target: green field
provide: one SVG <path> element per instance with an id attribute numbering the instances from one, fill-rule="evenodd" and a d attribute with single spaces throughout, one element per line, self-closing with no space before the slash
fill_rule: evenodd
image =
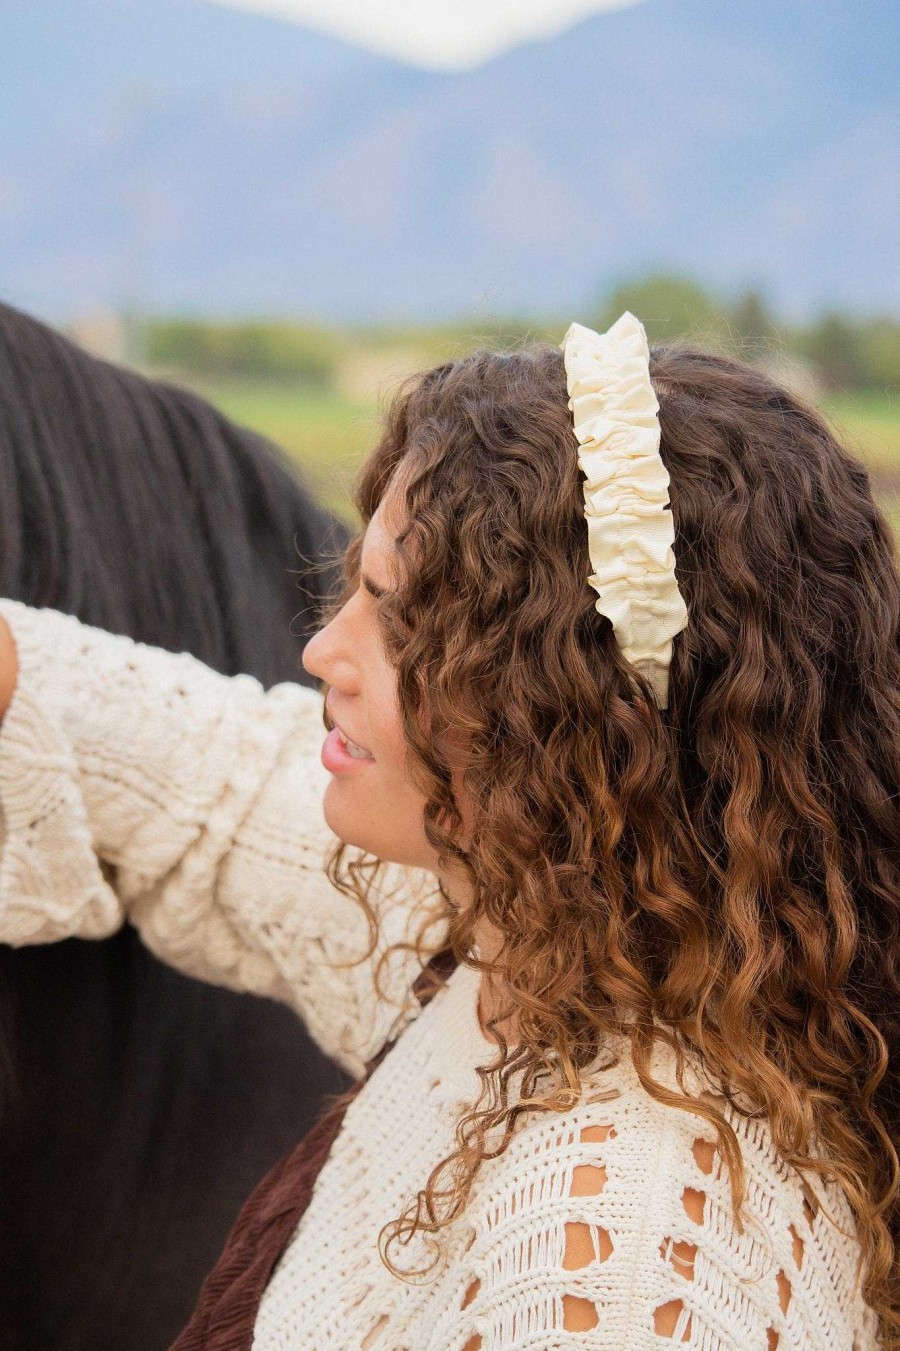
<path id="1" fill-rule="evenodd" d="M 853 396 L 845 395 L 828 398 L 823 404 L 824 411 L 842 434 L 845 442 L 875 470 L 889 475 L 900 474 L 900 397 L 883 394 L 862 394 Z"/>
<path id="2" fill-rule="evenodd" d="M 283 384 L 236 382 L 191 384 L 233 419 L 256 430 L 280 445 L 297 465 L 320 501 L 353 522 L 353 513 L 349 503 L 350 487 L 359 463 L 378 436 L 379 410 L 375 400 L 352 400 L 336 394 L 312 392 Z M 871 467 L 877 497 L 886 510 L 900 539 L 900 399 L 885 395 L 841 396 L 830 398 L 823 407 L 847 446 Z"/>

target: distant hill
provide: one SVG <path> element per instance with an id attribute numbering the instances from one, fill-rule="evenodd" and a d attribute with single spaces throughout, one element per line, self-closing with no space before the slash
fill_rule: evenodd
<path id="1" fill-rule="evenodd" d="M 900 309 L 900 112 L 896 74 L 900 11 L 894 0 L 652 0 L 591 18 L 552 40 L 524 45 L 468 73 L 423 72 L 277 19 L 189 0 L 0 0 L 0 295 L 54 318 L 101 303 L 180 311 L 273 311 L 339 320 L 544 311 L 584 315 L 594 296 L 622 277 L 652 268 L 681 269 L 725 289 L 760 283 L 785 313 L 799 317 L 826 302 L 857 310 Z"/>

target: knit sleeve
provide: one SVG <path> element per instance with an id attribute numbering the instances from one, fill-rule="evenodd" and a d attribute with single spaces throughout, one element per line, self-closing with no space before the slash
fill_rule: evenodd
<path id="1" fill-rule="evenodd" d="M 391 952 L 375 982 L 375 965 L 386 948 L 424 933 L 423 960 L 441 946 L 446 925 L 433 874 L 388 864 L 372 897 L 378 918 L 378 941 L 370 960 L 351 965 L 368 947 L 369 931 L 361 907 L 329 883 L 323 865 L 337 840 L 324 821 L 322 799 L 328 776 L 319 758 L 324 729 L 322 695 L 298 683 L 286 682 L 267 690 L 248 674 L 225 678 L 186 653 L 173 654 L 88 626 L 59 612 L 0 599 L 0 612 L 10 625 L 19 658 L 18 681 L 0 729 L 0 941 L 14 945 L 110 935 L 128 918 L 154 953 L 186 973 L 230 987 L 278 998 L 294 1006 L 319 1046 L 354 1076 L 419 1007 L 411 988 L 423 962 L 413 953 Z"/>
<path id="2" fill-rule="evenodd" d="M 534 1347 L 590 1351 L 670 1351 L 679 1346 L 709 1351 L 782 1351 L 801 1346 L 811 1351 L 876 1347 L 872 1317 L 851 1290 L 858 1248 L 848 1234 L 841 1238 L 823 1212 L 812 1209 L 797 1178 L 778 1161 L 766 1132 L 755 1123 L 737 1123 L 749 1179 L 742 1233 L 735 1222 L 729 1180 L 707 1126 L 689 1113 L 659 1105 L 640 1091 L 601 1095 L 563 1114 L 547 1113 L 528 1125 L 501 1157 L 475 1216 L 459 1313 L 469 1335 L 464 1351 Z"/>

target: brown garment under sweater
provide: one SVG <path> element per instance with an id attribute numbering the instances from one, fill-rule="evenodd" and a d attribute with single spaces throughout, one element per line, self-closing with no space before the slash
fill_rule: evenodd
<path id="1" fill-rule="evenodd" d="M 301 1141 L 261 1180 L 241 1210 L 227 1238 L 222 1253 L 204 1283 L 191 1318 L 169 1351 L 250 1351 L 258 1308 L 270 1276 L 307 1208 L 318 1175 L 339 1132 L 347 1107 L 396 1042 L 390 1041 L 367 1063 L 365 1076 L 336 1099 Z M 424 1006 L 453 971 L 457 963 L 447 948 L 434 956 L 412 986 L 418 1000 Z"/>

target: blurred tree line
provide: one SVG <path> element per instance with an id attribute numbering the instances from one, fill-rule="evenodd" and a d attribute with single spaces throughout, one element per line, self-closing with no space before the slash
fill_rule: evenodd
<path id="1" fill-rule="evenodd" d="M 336 353 L 334 335 L 327 329 L 286 321 L 263 320 L 224 322 L 195 319 L 144 320 L 140 339 L 141 357 L 148 365 L 183 371 L 209 378 L 230 378 L 234 377 L 288 379 L 316 387 L 327 386 L 330 382 Z"/>
<path id="2" fill-rule="evenodd" d="M 759 289 L 749 289 L 728 304 L 719 302 L 697 282 L 673 276 L 659 275 L 616 287 L 596 317 L 604 328 L 625 309 L 630 309 L 642 320 L 651 342 L 685 338 L 756 361 L 793 357 L 806 364 L 812 376 L 827 390 L 884 392 L 900 385 L 900 321 L 886 316 L 852 319 L 834 310 L 827 310 L 807 325 L 793 326 L 780 322 Z"/>
<path id="3" fill-rule="evenodd" d="M 889 317 L 852 318 L 830 309 L 805 326 L 781 323 L 760 290 L 752 288 L 725 302 L 691 278 L 660 274 L 620 283 L 586 311 L 582 321 L 604 329 L 628 308 L 643 321 L 651 342 L 679 339 L 693 341 L 766 365 L 792 364 L 820 391 L 885 392 L 900 387 L 900 322 Z M 444 325 L 343 329 L 279 320 L 231 321 L 168 318 L 142 320 L 140 336 L 141 360 L 149 366 L 188 373 L 205 379 L 234 378 L 284 380 L 323 391 L 336 385 L 340 368 L 362 349 L 388 351 L 396 347 L 420 352 L 424 361 L 444 360 L 480 343 L 507 347 L 534 337 L 559 341 L 570 317 L 533 319 L 497 318 L 481 331 L 476 323 Z"/>

